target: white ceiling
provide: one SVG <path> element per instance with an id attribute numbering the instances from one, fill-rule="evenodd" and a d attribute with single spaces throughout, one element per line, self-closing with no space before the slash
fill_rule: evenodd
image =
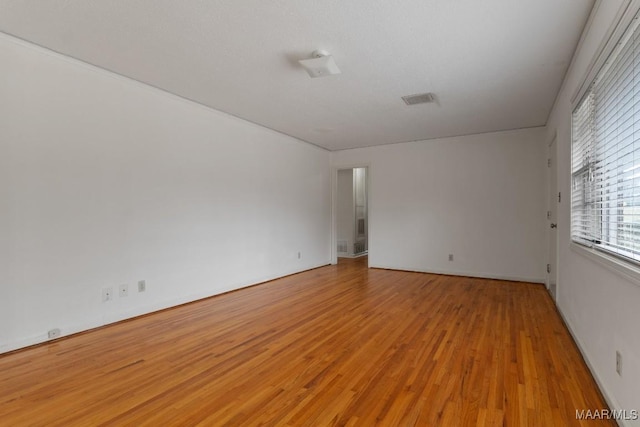
<path id="1" fill-rule="evenodd" d="M 121 0 L 97 1 L 75 0 L 0 0 L 0 31 L 15 36 L 331 150 L 544 125 L 594 1 L 590 0 L 348 0 L 241 0 L 231 1 Z M 313 50 L 321 48 L 332 53 L 343 74 L 312 80 L 296 60 L 309 57 Z M 400 96 L 434 91 L 439 103 L 406 107 Z"/>

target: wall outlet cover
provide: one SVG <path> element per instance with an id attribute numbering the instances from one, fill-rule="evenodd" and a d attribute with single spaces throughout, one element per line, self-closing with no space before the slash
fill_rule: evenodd
<path id="1" fill-rule="evenodd" d="M 113 288 L 109 287 L 102 289 L 102 302 L 104 302 L 111 301 L 113 298 Z"/>

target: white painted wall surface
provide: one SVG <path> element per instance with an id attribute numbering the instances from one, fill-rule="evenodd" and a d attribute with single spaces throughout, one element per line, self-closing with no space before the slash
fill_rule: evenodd
<path id="1" fill-rule="evenodd" d="M 339 256 L 348 256 L 353 255 L 353 248 L 355 228 L 354 203 L 354 192 L 353 169 L 338 170 L 337 197 L 337 238 L 338 242 L 343 241 L 347 241 L 347 251 L 338 253 Z"/>
<path id="2" fill-rule="evenodd" d="M 572 249 L 570 242 L 570 207 L 567 201 L 558 205 L 558 234 L 559 238 L 557 304 L 601 387 L 614 409 L 640 410 L 640 285 Z M 594 58 L 608 30 L 615 22 L 615 18 L 620 6 L 627 3 L 620 0 L 601 1 L 593 16 L 591 26 L 584 35 L 582 44 L 566 77 L 547 126 L 547 143 L 557 132 L 558 154 L 558 189 L 565 195 L 564 200 L 568 201 L 571 190 L 570 171 L 571 136 L 570 131 L 572 106 L 571 99 L 585 77 L 590 63 Z M 623 358 L 623 375 L 619 376 L 615 369 L 615 350 L 621 350 Z M 628 426 L 640 426 L 640 420 L 620 422 Z"/>
<path id="3" fill-rule="evenodd" d="M 544 128 L 531 129 L 440 139 L 342 151 L 332 153 L 334 166 L 357 164 L 370 164 L 369 213 L 369 265 L 376 267 L 544 282 L 545 277 L 546 149 L 543 142 Z M 454 262 L 447 261 L 449 253 L 454 254 Z"/>
<path id="4" fill-rule="evenodd" d="M 46 340 L 47 330 L 58 327 L 64 335 L 329 263 L 330 253 L 330 153 L 308 144 L 0 34 L 0 312 L 0 353 Z M 101 288 L 128 283 L 130 296 L 101 303 Z M 147 280 L 147 292 L 136 292 L 137 280 Z"/>

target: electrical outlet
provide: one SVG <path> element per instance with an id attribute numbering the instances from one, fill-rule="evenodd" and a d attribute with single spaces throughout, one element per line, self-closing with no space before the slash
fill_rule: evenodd
<path id="1" fill-rule="evenodd" d="M 122 299 L 122 297 L 127 297 L 128 295 L 128 284 L 121 284 L 119 288 L 119 295 Z"/>
<path id="2" fill-rule="evenodd" d="M 454 255 L 453 254 L 449 254 L 448 256 L 448 260 L 451 261 L 455 260 L 454 259 Z"/>
<path id="3" fill-rule="evenodd" d="M 297 255 L 298 259 L 301 259 L 301 252 L 298 252 Z"/>
<path id="4" fill-rule="evenodd" d="M 146 290 L 146 282 L 145 280 L 141 280 L 139 281 L 138 282 L 138 292 L 145 292 Z"/>
<path id="5" fill-rule="evenodd" d="M 618 375 L 622 376 L 622 356 L 620 352 L 618 351 L 616 351 L 616 371 L 618 374 Z"/>
<path id="6" fill-rule="evenodd" d="M 113 289 L 112 287 L 102 288 L 102 303 L 113 300 Z"/>
<path id="7" fill-rule="evenodd" d="M 51 339 L 59 338 L 61 336 L 61 332 L 59 328 L 55 328 L 53 329 L 48 331 L 48 338 Z"/>

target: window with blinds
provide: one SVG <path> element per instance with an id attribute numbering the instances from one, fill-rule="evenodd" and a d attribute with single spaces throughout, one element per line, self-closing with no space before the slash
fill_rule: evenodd
<path id="1" fill-rule="evenodd" d="M 571 233 L 572 241 L 633 261 L 640 262 L 640 30 L 636 16 L 574 110 L 572 116 L 572 158 Z"/>

